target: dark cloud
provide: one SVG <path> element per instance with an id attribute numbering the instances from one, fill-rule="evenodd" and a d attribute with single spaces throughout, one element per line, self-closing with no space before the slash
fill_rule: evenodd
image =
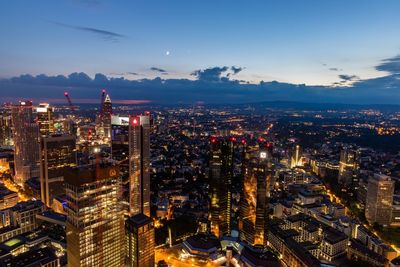
<path id="1" fill-rule="evenodd" d="M 196 77 L 201 81 L 214 82 L 227 81 L 228 78 L 226 76 L 224 77 L 221 75 L 226 72 L 227 72 L 229 68 L 226 66 L 222 67 L 217 67 L 209 68 L 201 70 L 197 70 L 191 73 L 191 75 Z"/>
<path id="2" fill-rule="evenodd" d="M 198 101 L 203 101 L 207 103 L 244 103 L 270 101 L 289 101 L 323 103 L 374 104 L 400 104 L 400 74 L 392 74 L 377 78 L 362 80 L 355 75 L 339 74 L 340 81 L 335 83 L 331 86 L 310 86 L 302 84 L 294 84 L 275 81 L 252 83 L 246 81 L 234 79 L 235 75 L 227 76 L 233 73 L 231 67 L 220 66 L 193 71 L 192 75 L 197 79 L 169 79 L 165 77 L 158 71 L 162 75 L 153 79 L 143 79 L 129 80 L 122 77 L 109 77 L 98 72 L 93 78 L 82 72 L 76 72 L 69 75 L 48 76 L 44 74 L 34 76 L 27 74 L 12 78 L 0 80 L 0 99 L 17 99 L 26 97 L 28 92 L 31 99 L 63 99 L 63 92 L 68 89 L 74 99 L 91 99 L 99 94 L 100 88 L 107 88 L 113 99 L 136 99 L 149 100 L 160 103 L 192 103 Z"/>
<path id="3" fill-rule="evenodd" d="M 342 71 L 342 69 L 337 68 L 333 67 L 328 69 L 331 71 Z"/>
<path id="4" fill-rule="evenodd" d="M 138 73 L 134 72 L 127 72 L 127 74 L 136 76 L 139 75 Z"/>
<path id="5" fill-rule="evenodd" d="M 156 67 L 151 67 L 150 70 L 157 72 L 163 73 L 167 73 L 167 71 L 163 69 Z"/>
<path id="6" fill-rule="evenodd" d="M 353 81 L 361 79 L 359 77 L 355 75 L 350 75 L 342 74 L 337 76 L 343 81 Z"/>
<path id="7" fill-rule="evenodd" d="M 98 35 L 98 36 L 107 41 L 118 41 L 122 38 L 123 38 L 127 37 L 125 35 L 110 31 L 95 28 L 79 26 L 71 25 L 58 22 L 51 21 L 51 23 L 52 23 L 59 26 L 77 30 L 94 34 Z"/>
<path id="8" fill-rule="evenodd" d="M 388 72 L 392 74 L 400 74 L 400 55 L 397 55 L 397 56 L 390 58 L 385 59 L 380 62 L 382 63 L 375 67 L 377 71 L 384 71 Z"/>
<path id="9" fill-rule="evenodd" d="M 231 69 L 233 72 L 233 74 L 236 74 L 242 71 L 244 68 L 240 67 L 238 67 L 232 66 Z"/>

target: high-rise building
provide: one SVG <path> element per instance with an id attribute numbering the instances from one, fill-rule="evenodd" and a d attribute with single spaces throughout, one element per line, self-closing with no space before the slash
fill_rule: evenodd
<path id="1" fill-rule="evenodd" d="M 211 232 L 218 237 L 225 235 L 230 235 L 231 231 L 231 203 L 232 199 L 231 192 L 233 173 L 234 143 L 234 139 L 232 138 L 212 137 L 210 143 L 210 159 L 209 166 L 210 170 L 209 177 L 209 197 L 210 201 L 209 212 L 209 218 L 211 225 Z"/>
<path id="2" fill-rule="evenodd" d="M 12 107 L 13 138 L 15 149 L 14 155 L 15 169 L 15 182 L 21 186 L 30 178 L 39 176 L 39 169 L 38 165 L 39 159 L 39 133 L 38 124 L 34 122 L 32 101 L 20 101 L 19 104 Z"/>
<path id="3" fill-rule="evenodd" d="M 13 145 L 12 132 L 12 122 L 11 111 L 9 108 L 5 108 L 0 114 L 0 146 L 9 146 Z"/>
<path id="4" fill-rule="evenodd" d="M 127 254 L 126 259 L 126 266 L 131 267 L 140 267 L 155 266 L 155 239 L 154 224 L 153 220 L 149 217 L 141 213 L 135 215 L 128 218 L 125 222 L 126 246 L 126 250 Z"/>
<path id="5" fill-rule="evenodd" d="M 52 107 L 47 103 L 40 103 L 38 107 L 36 109 L 38 125 L 39 125 L 39 129 L 40 135 L 45 136 L 54 133 L 54 111 Z"/>
<path id="6" fill-rule="evenodd" d="M 269 150 L 271 146 L 269 144 L 267 147 L 263 147 L 256 150 L 249 150 L 248 154 L 244 163 L 244 171 L 243 190 L 241 200 L 239 222 L 240 238 L 251 245 L 266 245 L 267 238 L 268 206 L 272 173 L 271 154 Z"/>
<path id="7" fill-rule="evenodd" d="M 151 123 L 149 115 L 143 115 L 139 116 L 130 116 L 129 119 L 129 183 L 130 187 L 129 208 L 129 212 L 131 216 L 142 213 L 149 217 L 150 217 L 150 137 Z"/>
<path id="8" fill-rule="evenodd" d="M 348 148 L 343 148 L 340 153 L 339 172 L 338 181 L 343 184 L 350 185 L 351 185 L 357 189 L 358 185 L 359 155 L 358 151 Z"/>
<path id="9" fill-rule="evenodd" d="M 292 168 L 299 166 L 302 166 L 301 157 L 302 159 L 302 151 L 300 145 L 295 145 L 292 149 L 291 153 L 290 166 Z"/>
<path id="10" fill-rule="evenodd" d="M 101 138 L 105 138 L 109 141 L 111 142 L 111 125 L 112 109 L 112 105 L 111 100 L 109 95 L 107 94 L 104 99 L 104 100 L 101 104 L 101 109 L 96 119 L 96 134 Z"/>
<path id="11" fill-rule="evenodd" d="M 41 159 L 40 164 L 40 173 L 41 195 L 42 201 L 50 208 L 55 197 L 65 193 L 64 176 L 67 168 L 73 167 L 77 165 L 76 144 L 75 136 L 69 135 L 51 135 L 41 137 L 40 152 Z"/>
<path id="12" fill-rule="evenodd" d="M 368 185 L 366 203 L 365 214 L 366 218 L 370 224 L 377 223 L 385 226 L 390 225 L 391 221 L 394 189 L 395 183 L 389 176 L 381 174 L 376 174 L 370 177 L 368 181 Z"/>
<path id="13" fill-rule="evenodd" d="M 97 164 L 71 168 L 65 176 L 65 180 L 67 200 L 67 205 L 66 209 L 67 213 L 67 250 L 68 266 L 73 267 L 78 266 L 82 267 L 118 266 L 124 266 L 124 226 L 123 215 L 120 207 L 119 198 L 121 183 L 121 177 L 119 171 L 119 167 L 108 163 L 99 163 Z"/>
<path id="14" fill-rule="evenodd" d="M 104 133 L 105 137 L 111 140 L 111 125 L 112 107 L 112 103 L 109 95 L 107 94 L 103 103 L 102 110 L 102 118 Z"/>

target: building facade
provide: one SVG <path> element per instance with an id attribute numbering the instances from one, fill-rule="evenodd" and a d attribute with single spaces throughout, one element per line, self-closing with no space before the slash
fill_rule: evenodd
<path id="1" fill-rule="evenodd" d="M 12 128 L 12 120 L 11 111 L 9 108 L 5 108 L 0 114 L 0 145 L 3 146 L 9 146 L 13 145 Z"/>
<path id="2" fill-rule="evenodd" d="M 130 187 L 129 208 L 129 212 L 131 216 L 142 213 L 150 218 L 150 138 L 151 124 L 149 115 L 143 115 L 139 116 L 129 116 L 129 181 Z"/>
<path id="3" fill-rule="evenodd" d="M 264 149 L 253 151 L 244 164 L 245 172 L 244 171 L 243 191 L 241 201 L 239 222 L 240 238 L 251 245 L 266 245 L 267 239 L 267 229 L 268 209 L 269 193 L 272 174 L 272 166 L 269 152 Z"/>
<path id="4" fill-rule="evenodd" d="M 37 116 L 37 120 L 39 127 L 39 131 L 41 136 L 46 136 L 51 134 L 54 133 L 54 111 L 52 107 L 47 103 L 40 103 L 38 107 L 36 109 Z"/>
<path id="5" fill-rule="evenodd" d="M 140 267 L 155 266 L 155 239 L 154 224 L 153 220 L 149 217 L 141 213 L 130 217 L 125 221 L 126 249 L 127 254 L 126 257 L 126 266 L 133 267 Z"/>
<path id="6" fill-rule="evenodd" d="M 40 149 L 40 157 L 41 155 L 40 167 L 41 200 L 50 208 L 55 197 L 65 193 L 64 176 L 67 168 L 73 167 L 77 165 L 76 144 L 75 136 L 70 135 L 53 135 L 49 136 L 45 136 L 41 138 Z"/>
<path id="7" fill-rule="evenodd" d="M 123 244 L 124 236 L 124 228 L 123 215 L 120 207 L 119 198 L 121 182 L 121 178 L 119 172 L 119 167 L 106 163 L 101 164 L 78 167 L 73 168 L 69 170 L 65 177 L 67 200 L 67 250 L 68 266 L 72 267 L 79 266 L 88 266 L 94 267 L 99 266 L 123 266 L 124 262 L 124 248 Z"/>
<path id="8" fill-rule="evenodd" d="M 230 235 L 231 229 L 231 205 L 232 197 L 231 188 L 233 175 L 234 139 L 212 137 L 210 142 L 209 183 L 210 186 L 209 191 L 209 218 L 211 225 L 211 232 L 218 237 L 225 235 Z"/>
<path id="9" fill-rule="evenodd" d="M 359 154 L 356 150 L 348 148 L 343 148 L 340 153 L 339 170 L 339 174 L 338 179 L 339 183 L 350 185 L 355 186 L 353 187 L 358 187 L 358 181 L 359 159 Z"/>
<path id="10" fill-rule="evenodd" d="M 38 165 L 39 161 L 39 131 L 38 124 L 34 122 L 32 101 L 20 101 L 19 104 L 12 107 L 13 138 L 15 150 L 14 154 L 15 172 L 15 182 L 21 186 L 30 178 L 39 176 L 39 169 Z"/>
<path id="11" fill-rule="evenodd" d="M 376 174 L 370 177 L 368 181 L 368 186 L 367 193 L 365 214 L 366 218 L 370 224 L 377 223 L 386 226 L 390 225 L 392 216 L 392 210 L 394 189 L 395 183 L 389 176 L 381 174 Z"/>

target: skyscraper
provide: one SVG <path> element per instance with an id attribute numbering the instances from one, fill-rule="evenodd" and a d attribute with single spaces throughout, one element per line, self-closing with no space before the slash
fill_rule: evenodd
<path id="1" fill-rule="evenodd" d="M 101 104 L 101 109 L 96 119 L 96 134 L 101 138 L 107 138 L 107 140 L 111 142 L 111 125 L 112 109 L 112 105 L 111 100 L 109 95 L 108 94 L 104 97 L 104 101 Z M 104 95 L 105 91 L 103 91 Z"/>
<path id="2" fill-rule="evenodd" d="M 366 218 L 370 224 L 377 223 L 381 225 L 387 226 L 391 224 L 392 210 L 394 189 L 395 183 L 389 176 L 381 174 L 376 174 L 370 177 L 368 181 L 368 187 L 367 192 L 365 214 Z"/>
<path id="3" fill-rule="evenodd" d="M 151 128 L 150 117 L 149 115 L 143 115 L 139 116 L 129 116 L 129 181 L 130 187 L 129 212 L 131 216 L 142 213 L 150 218 L 150 132 Z"/>
<path id="4" fill-rule="evenodd" d="M 9 146 L 13 145 L 12 132 L 12 119 L 10 109 L 6 109 L 1 112 L 0 117 L 0 145 L 3 146 Z"/>
<path id="5" fill-rule="evenodd" d="M 339 172 L 338 181 L 343 184 L 350 185 L 355 186 L 353 187 L 358 187 L 358 174 L 357 172 L 359 168 L 359 153 L 355 150 L 348 148 L 343 148 L 340 153 Z"/>
<path id="6" fill-rule="evenodd" d="M 104 132 L 104 136 L 110 140 L 111 140 L 111 123 L 112 109 L 112 105 L 111 100 L 109 95 L 107 94 L 103 103 L 102 110 L 102 119 Z"/>
<path id="7" fill-rule="evenodd" d="M 39 177 L 39 171 L 38 165 L 39 157 L 39 133 L 38 124 L 34 122 L 32 101 L 20 101 L 19 104 L 12 107 L 13 138 L 15 149 L 14 155 L 15 169 L 15 182 L 22 186 L 24 185 L 25 181 L 32 177 Z"/>
<path id="8" fill-rule="evenodd" d="M 73 267 L 81 267 L 124 266 L 124 227 L 123 216 L 118 199 L 120 191 L 121 179 L 119 172 L 119 167 L 106 163 L 72 168 L 68 172 L 65 177 L 67 200 L 67 248 L 68 266 Z"/>
<path id="9" fill-rule="evenodd" d="M 70 135 L 52 135 L 50 136 L 44 136 L 41 138 L 40 151 L 41 160 L 40 165 L 41 200 L 49 207 L 51 207 L 54 197 L 65 193 L 64 176 L 67 168 L 76 166 L 77 162 L 76 147 L 76 141 L 74 136 Z"/>
<path id="10" fill-rule="evenodd" d="M 267 238 L 267 230 L 268 208 L 269 194 L 272 172 L 271 156 L 267 147 L 263 147 L 253 150 L 249 150 L 246 162 L 244 162 L 244 170 L 243 191 L 241 199 L 239 222 L 240 238 L 251 245 L 266 245 Z"/>
<path id="11" fill-rule="evenodd" d="M 232 201 L 231 191 L 233 172 L 234 144 L 234 139 L 230 138 L 222 138 L 212 137 L 210 143 L 210 159 L 209 166 L 210 170 L 209 177 L 209 185 L 210 183 L 209 194 L 210 203 L 209 212 L 209 217 L 211 224 L 211 232 L 218 237 L 225 235 L 230 235 L 231 229 L 231 199 Z"/>
<path id="12" fill-rule="evenodd" d="M 53 108 L 47 103 L 40 103 L 38 108 L 37 106 L 36 110 L 37 114 L 37 119 L 39 126 L 39 131 L 41 136 L 45 136 L 54 133 L 54 121 Z"/>
<path id="13" fill-rule="evenodd" d="M 132 216 L 127 219 L 125 223 L 126 243 L 126 249 L 127 253 L 126 262 L 126 266 L 133 267 L 140 267 L 155 266 L 155 257 L 154 253 L 155 243 L 154 222 L 151 218 L 139 212 L 139 214 Z"/>

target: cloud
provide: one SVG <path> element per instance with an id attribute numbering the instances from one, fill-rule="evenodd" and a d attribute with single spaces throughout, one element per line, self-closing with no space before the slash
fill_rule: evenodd
<path id="1" fill-rule="evenodd" d="M 208 68 L 196 70 L 191 73 L 196 79 L 180 79 L 163 77 L 162 71 L 160 76 L 153 79 L 136 79 L 132 80 L 121 77 L 109 77 L 98 72 L 94 77 L 82 72 L 76 72 L 66 76 L 62 75 L 50 76 L 43 74 L 35 76 L 26 74 L 8 79 L 0 79 L 0 99 L 14 99 L 13 101 L 25 98 L 28 91 L 31 99 L 63 99 L 63 91 L 68 90 L 73 100 L 92 99 L 98 96 L 100 88 L 106 88 L 112 99 L 120 99 L 147 100 L 157 103 L 190 103 L 201 101 L 208 103 L 251 103 L 269 101 L 288 101 L 322 103 L 373 104 L 400 104 L 400 74 L 391 74 L 381 77 L 363 80 L 355 75 L 342 74 L 338 76 L 341 80 L 329 86 L 312 86 L 301 84 L 295 84 L 276 81 L 262 81 L 258 83 L 251 83 L 247 81 L 235 79 L 231 67 L 225 66 L 217 66 Z"/>
<path id="2" fill-rule="evenodd" d="M 245 69 L 241 67 L 238 67 L 232 66 L 231 69 L 233 72 L 233 74 L 236 74 L 242 71 L 243 70 Z"/>
<path id="3" fill-rule="evenodd" d="M 337 76 L 341 79 L 343 79 L 341 80 L 345 82 L 348 81 L 353 81 L 361 79 L 359 77 L 355 75 L 350 75 L 342 74 Z"/>
<path id="4" fill-rule="evenodd" d="M 59 26 L 63 27 L 77 30 L 94 34 L 102 38 L 103 40 L 116 42 L 123 38 L 125 38 L 128 36 L 114 32 L 101 29 L 94 28 L 88 27 L 78 26 L 66 24 L 58 22 L 50 21 L 52 23 Z"/>
<path id="5" fill-rule="evenodd" d="M 138 76 L 139 74 L 140 73 L 132 72 L 113 72 L 109 73 L 110 75 L 117 76 L 122 76 L 129 75 Z"/>
<path id="6" fill-rule="evenodd" d="M 110 73 L 110 75 L 117 76 L 122 76 L 126 74 L 124 73 L 117 73 L 114 72 Z"/>
<path id="7" fill-rule="evenodd" d="M 161 73 L 167 73 L 167 71 L 163 69 L 156 67 L 151 67 L 150 70 L 153 71 Z"/>
<path id="8" fill-rule="evenodd" d="M 400 55 L 397 55 L 397 56 L 390 58 L 383 59 L 379 65 L 374 68 L 379 71 L 384 71 L 388 72 L 392 74 L 400 74 Z"/>
<path id="9" fill-rule="evenodd" d="M 343 70 L 335 67 L 332 67 L 328 69 L 331 71 L 341 71 Z"/>
<path id="10" fill-rule="evenodd" d="M 191 73 L 191 75 L 197 77 L 199 81 L 215 82 L 226 81 L 227 78 L 226 77 L 222 77 L 222 74 L 228 71 L 229 68 L 226 66 L 222 67 L 217 67 L 209 68 L 201 70 L 197 70 Z"/>

